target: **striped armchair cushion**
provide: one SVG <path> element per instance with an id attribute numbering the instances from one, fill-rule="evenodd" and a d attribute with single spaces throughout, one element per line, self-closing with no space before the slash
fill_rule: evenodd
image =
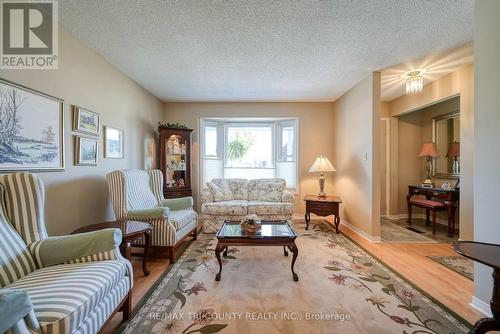
<path id="1" fill-rule="evenodd" d="M 0 287 L 4 287 L 10 283 L 15 281 L 33 272 L 36 268 L 34 260 L 31 255 L 26 244 L 12 226 L 5 215 L 5 210 L 3 201 L 0 201 Z M 3 198 L 5 189 L 0 183 L 0 198 Z"/>
<path id="2" fill-rule="evenodd" d="M 5 188 L 6 213 L 10 221 L 26 243 L 29 244 L 33 242 L 47 237 L 44 219 L 44 188 L 41 179 L 35 175 L 30 173 L 14 173 L 0 176 L 0 182 Z"/>
<path id="3" fill-rule="evenodd" d="M 36 316 L 44 333 L 70 333 L 79 328 L 84 320 L 100 307 L 102 302 L 111 295 L 118 288 L 123 286 L 123 295 L 117 297 L 116 299 L 121 301 L 130 288 L 130 282 L 127 276 L 128 270 L 123 261 L 102 261 L 52 266 L 37 270 L 9 285 L 8 288 L 21 289 L 27 292 L 31 299 Z M 100 315 L 100 319 L 105 319 L 109 313 L 104 312 Z"/>

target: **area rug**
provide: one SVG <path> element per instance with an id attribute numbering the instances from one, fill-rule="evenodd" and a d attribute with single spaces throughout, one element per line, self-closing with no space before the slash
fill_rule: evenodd
<path id="1" fill-rule="evenodd" d="M 452 270 L 472 280 L 473 280 L 473 272 L 474 270 L 473 265 L 473 261 L 466 258 L 462 256 L 427 256 L 431 259 Z"/>
<path id="2" fill-rule="evenodd" d="M 323 223 L 313 225 L 309 231 L 304 231 L 304 223 L 295 223 L 294 228 L 299 236 L 296 240 L 299 252 L 295 270 L 299 276 L 299 282 L 293 281 L 290 269 L 291 256 L 285 257 L 282 247 L 232 247 L 224 260 L 221 282 L 213 280 L 219 267 L 213 253 L 217 242 L 214 235 L 203 234 L 191 245 L 154 290 L 150 296 L 129 322 L 121 328 L 121 333 L 181 333 L 185 334 L 198 333 L 266 333 L 466 333 L 469 324 L 413 287 L 345 236 L 335 234 L 330 225 Z"/>
<path id="3" fill-rule="evenodd" d="M 436 243 L 437 241 L 431 239 L 425 236 L 407 229 L 382 218 L 380 228 L 381 237 L 382 241 L 387 242 L 410 243 Z"/>

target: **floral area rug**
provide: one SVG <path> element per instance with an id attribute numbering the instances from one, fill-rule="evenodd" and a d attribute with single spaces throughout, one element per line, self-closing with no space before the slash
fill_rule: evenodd
<path id="1" fill-rule="evenodd" d="M 454 271 L 472 280 L 473 280 L 473 273 L 474 269 L 473 266 L 473 261 L 466 258 L 462 256 L 428 256 L 429 258 Z"/>
<path id="2" fill-rule="evenodd" d="M 329 225 L 322 223 L 313 225 L 309 231 L 304 231 L 304 222 L 294 222 L 294 229 L 299 236 L 296 240 L 299 252 L 295 270 L 299 276 L 299 282 L 293 282 L 290 268 L 291 256 L 284 256 L 282 247 L 250 247 L 246 246 L 230 248 L 228 256 L 224 259 L 222 277 L 218 283 L 214 279 L 219 267 L 213 252 L 217 242 L 214 235 L 203 234 L 191 245 L 154 290 L 147 300 L 128 323 L 120 329 L 122 333 L 203 333 L 258 333 L 262 334 L 283 333 L 467 333 L 467 325 L 450 311 L 439 305 L 417 290 L 345 236 L 335 234 Z"/>

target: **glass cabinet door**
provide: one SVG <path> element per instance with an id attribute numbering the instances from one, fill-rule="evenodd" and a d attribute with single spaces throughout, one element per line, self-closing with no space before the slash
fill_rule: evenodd
<path id="1" fill-rule="evenodd" d="M 187 149 L 186 140 L 182 137 L 178 135 L 172 135 L 166 139 L 165 152 L 166 160 L 165 158 L 166 182 L 166 188 L 184 187 L 188 186 L 187 173 Z"/>

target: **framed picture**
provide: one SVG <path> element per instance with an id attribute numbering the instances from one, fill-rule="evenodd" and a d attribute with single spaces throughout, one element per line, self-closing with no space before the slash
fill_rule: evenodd
<path id="1" fill-rule="evenodd" d="M 124 158 L 124 132 L 123 130 L 107 126 L 104 126 L 104 158 L 120 158 L 118 159 Z"/>
<path id="2" fill-rule="evenodd" d="M 98 139 L 82 137 L 80 136 L 75 136 L 75 165 L 86 165 L 93 166 L 97 165 L 98 149 Z"/>
<path id="3" fill-rule="evenodd" d="M 73 106 L 73 130 L 75 131 L 92 135 L 100 135 L 100 115 L 92 111 L 77 106 Z"/>
<path id="4" fill-rule="evenodd" d="M 63 100 L 2 79 L 0 79 L 0 171 L 20 171 L 24 170 L 35 171 L 51 171 L 64 170 L 64 139 Z"/>

